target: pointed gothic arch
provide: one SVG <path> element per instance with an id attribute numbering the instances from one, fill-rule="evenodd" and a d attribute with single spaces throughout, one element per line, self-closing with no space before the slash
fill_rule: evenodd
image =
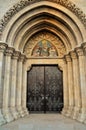
<path id="1" fill-rule="evenodd" d="M 3 123 L 9 122 L 20 117 L 22 117 L 28 114 L 26 106 L 26 80 L 27 76 L 26 73 L 28 69 L 28 66 L 30 66 L 35 63 L 36 64 L 42 64 L 43 61 L 46 64 L 53 64 L 53 63 L 57 64 L 62 67 L 63 73 L 64 96 L 64 107 L 62 113 L 64 115 L 80 121 L 86 123 L 86 110 L 85 112 L 86 106 L 86 100 L 85 102 L 86 94 L 84 93 L 86 90 L 86 68 L 85 70 L 86 62 L 86 53 L 85 55 L 86 47 L 86 17 L 80 9 L 76 7 L 77 6 L 68 0 L 53 0 L 55 1 L 49 0 L 21 0 L 8 11 L 1 20 L 0 23 L 0 57 L 1 55 L 0 62 L 0 70 L 1 68 L 0 75 L 0 80 L 2 97 L 1 106 L 2 106 L 0 110 L 1 112 L 1 116 L 0 121 Z M 31 37 L 35 37 L 37 33 L 44 32 L 42 31 L 48 32 L 54 35 L 61 40 L 61 41 L 65 47 L 66 52 L 64 53 L 63 57 L 61 57 L 55 58 L 57 57 L 47 59 L 47 58 L 38 59 L 34 58 L 29 58 L 23 53 L 26 45 L 29 44 Z M 3 80 L 3 76 L 4 74 L 4 78 Z M 9 94 L 10 92 L 10 96 L 9 98 Z M 9 104 L 10 101 L 10 106 Z"/>

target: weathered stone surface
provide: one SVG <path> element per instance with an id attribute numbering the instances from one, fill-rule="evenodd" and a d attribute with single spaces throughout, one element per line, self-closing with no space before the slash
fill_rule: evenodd
<path id="1" fill-rule="evenodd" d="M 7 11 L 3 17 L 0 24 L 0 32 L 1 30 L 0 37 L 1 41 L 0 42 L 0 96 L 0 125 L 5 123 L 10 122 L 20 117 L 23 117 L 29 114 L 26 107 L 27 85 L 27 73 L 31 68 L 33 64 L 43 65 L 43 64 L 47 65 L 51 64 L 52 65 L 56 65 L 60 66 L 61 70 L 63 71 L 64 103 L 64 107 L 62 113 L 64 115 L 77 120 L 81 122 L 86 123 L 86 100 L 85 102 L 86 96 L 86 17 L 85 15 L 86 9 L 82 6 L 86 4 L 85 0 L 80 4 L 81 0 L 73 0 L 78 5 L 84 9 L 84 13 L 71 2 L 73 1 L 63 0 L 23 0 L 19 1 L 15 0 L 6 0 L 6 3 L 4 3 L 0 0 L 0 6 L 3 5 L 0 9 L 2 14 Z M 57 56 L 53 55 L 53 57 L 43 56 L 45 57 L 39 57 L 32 55 L 33 50 L 35 47 L 42 40 L 46 40 L 52 43 L 56 50 L 58 54 Z M 8 11 L 6 9 L 12 7 Z M 44 6 L 42 6 L 42 1 L 43 3 Z M 14 3 L 15 4 L 15 5 L 11 7 Z M 8 6 L 8 8 L 3 9 Z M 45 49 L 47 47 L 44 45 Z M 33 7 L 34 4 L 34 9 Z"/>

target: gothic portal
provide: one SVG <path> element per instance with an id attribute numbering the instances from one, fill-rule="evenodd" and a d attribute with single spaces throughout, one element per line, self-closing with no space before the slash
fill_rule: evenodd
<path id="1" fill-rule="evenodd" d="M 19 2 L 14 5 L 8 10 L 0 21 L 0 125 L 10 122 L 24 116 L 29 115 L 29 113 L 36 112 L 40 111 L 45 113 L 48 112 L 60 112 L 65 116 L 75 119 L 86 124 L 86 63 L 86 16 L 81 9 L 76 6 L 71 0 L 19 0 Z"/>

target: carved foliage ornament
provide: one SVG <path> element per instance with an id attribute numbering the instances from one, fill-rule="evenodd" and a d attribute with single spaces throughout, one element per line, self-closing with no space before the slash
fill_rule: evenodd
<path id="1" fill-rule="evenodd" d="M 12 56 L 13 52 L 14 52 L 14 48 L 10 47 L 8 47 L 5 52 L 5 55 L 8 56 Z"/>
<path id="2" fill-rule="evenodd" d="M 72 51 L 69 53 L 72 59 L 77 59 L 77 53 L 74 51 Z"/>
<path id="3" fill-rule="evenodd" d="M 24 53 L 23 55 L 22 53 L 19 58 L 19 61 L 23 62 L 25 57 Z"/>
<path id="4" fill-rule="evenodd" d="M 19 58 L 20 52 L 18 51 L 14 51 L 14 52 L 12 56 L 13 59 L 18 59 Z"/>
<path id="5" fill-rule="evenodd" d="M 0 42 L 0 52 L 4 52 L 7 47 L 7 44 L 3 43 Z"/>
<path id="6" fill-rule="evenodd" d="M 78 47 L 74 50 L 77 52 L 78 56 L 84 56 L 84 51 L 82 47 Z"/>
<path id="7" fill-rule="evenodd" d="M 3 18 L 1 19 L 0 24 L 0 34 L 1 34 L 4 28 L 13 15 L 14 15 L 22 9 L 27 6 L 33 3 L 40 2 L 41 1 L 45 1 L 43 0 L 22 0 L 20 1 L 7 11 Z M 86 16 L 81 9 L 76 7 L 76 5 L 68 0 L 46 0 L 47 1 L 53 2 L 52 1 L 55 3 L 59 4 L 67 8 L 75 14 L 81 21 L 84 25 L 86 28 Z"/>

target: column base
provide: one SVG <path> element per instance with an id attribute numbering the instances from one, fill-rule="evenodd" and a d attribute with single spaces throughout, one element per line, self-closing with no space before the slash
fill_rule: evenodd
<path id="1" fill-rule="evenodd" d="M 28 112 L 27 108 L 23 108 L 23 110 L 24 116 L 30 115 L 29 114 L 29 110 Z"/>
<path id="2" fill-rule="evenodd" d="M 61 113 L 62 113 L 62 115 L 66 116 L 68 109 L 68 107 L 64 107 Z"/>
<path id="3" fill-rule="evenodd" d="M 84 124 L 86 124 L 86 120 L 85 118 Z"/>
<path id="4" fill-rule="evenodd" d="M 5 120 L 1 111 L 1 108 L 0 111 L 0 126 L 6 123 L 6 120 Z"/>
<path id="5" fill-rule="evenodd" d="M 71 106 L 69 106 L 66 116 L 68 117 L 72 117 L 73 113 L 73 109 L 75 109 Z"/>
<path id="6" fill-rule="evenodd" d="M 20 116 L 20 117 L 24 117 L 24 115 L 23 110 L 21 106 L 17 106 L 17 110 Z"/>
<path id="7" fill-rule="evenodd" d="M 10 108 L 10 110 L 15 120 L 19 118 L 20 118 L 20 116 L 16 110 L 16 108 L 14 107 L 12 108 Z"/>
<path id="8" fill-rule="evenodd" d="M 86 118 L 86 110 L 83 110 L 82 108 L 81 112 L 80 112 L 77 120 L 81 122 L 85 122 Z"/>
<path id="9" fill-rule="evenodd" d="M 77 120 L 80 113 L 80 108 L 79 107 L 75 107 L 74 109 L 73 116 L 72 118 Z"/>
<path id="10" fill-rule="evenodd" d="M 3 110 L 3 115 L 7 123 L 8 122 L 9 123 L 10 122 L 14 120 L 14 119 L 10 111 L 8 110 Z"/>

